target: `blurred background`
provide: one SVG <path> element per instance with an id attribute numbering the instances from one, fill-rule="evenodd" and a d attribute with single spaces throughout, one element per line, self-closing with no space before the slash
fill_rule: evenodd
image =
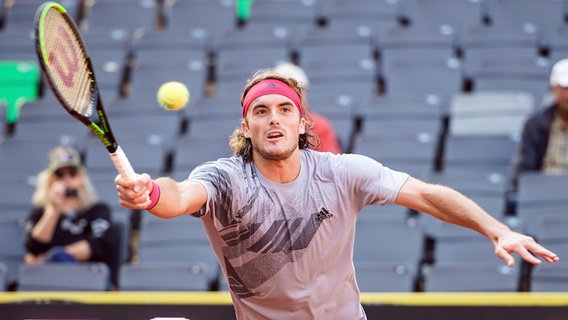
<path id="1" fill-rule="evenodd" d="M 491 214 L 516 229 L 530 234 L 563 257 L 568 255 L 568 180 L 565 175 L 551 176 L 534 173 L 521 177 L 515 209 L 507 209 L 508 172 L 526 118 L 552 101 L 548 79 L 553 63 L 568 56 L 568 0 L 121 0 L 61 1 L 77 23 L 87 44 L 103 100 L 115 134 L 136 170 L 183 180 L 195 166 L 207 160 L 231 156 L 227 138 L 240 123 L 240 94 L 251 73 L 286 61 L 302 67 L 310 79 L 309 101 L 311 109 L 331 120 L 344 152 L 365 154 L 388 166 L 425 180 L 449 185 L 474 199 Z M 71 145 L 79 150 L 100 197 L 112 207 L 114 220 L 121 226 L 120 291 L 227 291 L 227 287 L 199 220 L 191 217 L 160 221 L 145 212 L 134 212 L 119 206 L 113 181 L 116 171 L 104 148 L 83 125 L 69 117 L 46 86 L 38 66 L 34 45 L 33 17 L 42 0 L 2 0 L 0 11 L 0 168 L 0 284 L 4 291 L 25 291 L 17 284 L 26 273 L 20 266 L 24 252 L 21 222 L 30 210 L 36 175 L 46 165 L 48 150 L 59 144 Z M 568 291 L 568 266 L 564 263 L 531 267 L 521 262 L 509 269 L 494 255 L 490 242 L 477 234 L 395 206 L 365 208 L 359 219 L 354 260 L 362 292 L 519 292 Z M 176 112 L 162 110 L 155 99 L 158 87 L 169 80 L 185 83 L 192 94 L 188 107 Z M 52 270 L 49 277 L 70 277 Z M 85 290 L 105 290 L 86 285 Z"/>

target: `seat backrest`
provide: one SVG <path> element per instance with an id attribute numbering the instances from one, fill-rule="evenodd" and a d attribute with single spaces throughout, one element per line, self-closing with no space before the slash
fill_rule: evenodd
<path id="1" fill-rule="evenodd" d="M 17 279 L 18 269 L 20 265 L 24 260 L 25 251 L 24 244 L 24 239 L 23 220 L 19 218 L 2 218 L 0 221 L 0 262 L 2 262 L 6 268 L 5 277 L 8 284 L 15 283 Z"/>
<path id="2" fill-rule="evenodd" d="M 534 207 L 564 205 L 568 205 L 568 200 L 565 191 L 568 186 L 568 175 L 549 175 L 538 172 L 527 172 L 520 175 L 518 185 L 518 203 L 519 207 Z"/>
<path id="3" fill-rule="evenodd" d="M 8 286 L 8 282 L 7 275 L 8 270 L 6 265 L 4 263 L 0 262 L 0 291 L 5 291 Z"/>
<path id="4" fill-rule="evenodd" d="M 210 274 L 216 272 L 216 270 L 210 270 L 208 264 L 197 262 L 177 262 L 155 261 L 146 261 L 133 264 L 126 264 L 121 267 L 120 278 L 120 291 L 205 291 L 209 290 L 209 282 Z"/>
<path id="5" fill-rule="evenodd" d="M 355 263 L 356 275 L 359 288 L 362 292 L 410 292 L 414 291 L 414 285 L 417 267 L 408 263 L 386 262 L 365 262 L 361 261 Z"/>
<path id="6" fill-rule="evenodd" d="M 565 191 L 568 186 L 568 175 L 548 175 L 537 172 L 526 172 L 519 175 L 517 198 L 517 207 L 516 214 L 520 224 L 527 232 L 536 225 L 537 221 L 541 216 L 556 213 L 566 212 L 568 208 L 568 199 L 566 196 Z"/>
<path id="7" fill-rule="evenodd" d="M 530 92 L 521 92 L 507 91 L 503 92 L 493 91 L 478 91 L 471 93 L 460 93 L 453 96 L 450 107 L 449 134 L 454 135 L 479 135 L 494 134 L 511 135 L 520 134 L 523 125 L 526 119 L 534 111 L 534 98 Z"/>
<path id="8" fill-rule="evenodd" d="M 563 241 L 568 242 L 568 216 L 565 211 L 553 214 L 544 214 L 536 220 L 534 227 L 529 229 L 534 231 L 532 233 L 539 242 L 544 241 L 548 242 L 557 241 Z"/>
<path id="9" fill-rule="evenodd" d="M 354 254 L 354 261 L 385 261 L 406 262 L 416 266 L 422 257 L 422 253 L 424 242 L 423 235 L 419 225 L 411 223 L 401 216 L 390 216 L 384 218 L 373 220 L 369 219 L 359 220 L 356 228 Z"/>
<path id="10" fill-rule="evenodd" d="M 566 8 L 565 1 L 551 0 L 493 0 L 491 1 L 486 1 L 488 10 L 488 14 L 491 20 L 494 25 L 522 25 L 531 24 L 538 29 L 543 30 L 547 30 L 552 24 L 559 24 L 564 22 Z"/>
<path id="11" fill-rule="evenodd" d="M 514 292 L 518 291 L 519 281 L 519 271 L 518 264 L 512 268 L 505 265 L 500 261 L 492 262 L 475 262 L 469 261 L 465 262 L 445 261 L 440 261 L 424 269 L 424 292 Z"/>
<path id="12" fill-rule="evenodd" d="M 139 256 L 140 262 L 148 262 L 165 261 L 181 263 L 194 262 L 204 263 L 210 271 L 207 274 L 211 282 L 215 280 L 219 267 L 218 261 L 211 247 L 202 225 L 200 221 L 193 217 L 187 217 L 167 220 L 148 216 L 143 223 L 140 230 Z"/>
<path id="13" fill-rule="evenodd" d="M 542 264 L 534 267 L 532 271 L 530 285 L 530 291 L 535 292 L 564 292 L 568 291 L 568 265 L 565 261 L 553 264 Z"/>
<path id="14" fill-rule="evenodd" d="M 50 263 L 49 264 L 33 265 L 21 265 L 18 277 L 18 291 L 107 291 L 110 281 L 110 269 L 105 263 Z"/>
<path id="15" fill-rule="evenodd" d="M 499 168 L 506 171 L 510 164 L 511 159 L 514 155 L 517 147 L 517 141 L 512 137 L 504 135 L 484 135 L 482 136 L 476 135 L 448 136 L 445 141 L 445 145 L 443 155 L 443 162 L 444 170 L 449 167 L 469 168 L 482 167 L 490 167 Z"/>

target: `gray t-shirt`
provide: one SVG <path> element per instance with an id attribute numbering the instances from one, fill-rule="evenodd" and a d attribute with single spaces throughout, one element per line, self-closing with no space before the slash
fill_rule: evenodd
<path id="1" fill-rule="evenodd" d="M 275 183 L 262 176 L 253 163 L 244 163 L 241 157 L 225 158 L 203 164 L 192 171 L 189 178 L 203 184 L 209 196 L 206 205 L 199 213 L 213 248 L 227 279 L 238 319 L 366 319 L 362 308 L 352 260 L 356 220 L 359 211 L 368 204 L 381 205 L 392 203 L 408 175 L 387 168 L 365 156 L 349 154 L 337 155 L 301 149 L 301 170 L 299 176 L 290 183 Z"/>

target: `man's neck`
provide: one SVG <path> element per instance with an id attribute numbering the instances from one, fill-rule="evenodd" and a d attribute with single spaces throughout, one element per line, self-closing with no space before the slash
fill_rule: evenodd
<path id="1" fill-rule="evenodd" d="M 300 170 L 300 153 L 297 149 L 291 156 L 286 159 L 280 160 L 272 160 L 264 158 L 258 155 L 253 156 L 253 161 L 256 167 L 265 178 L 276 183 L 288 183 L 294 181 L 299 176 Z"/>

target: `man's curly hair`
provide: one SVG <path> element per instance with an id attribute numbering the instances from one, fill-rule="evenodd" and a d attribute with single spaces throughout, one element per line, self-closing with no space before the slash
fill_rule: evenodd
<path id="1" fill-rule="evenodd" d="M 300 135 L 299 138 L 298 145 L 300 149 L 308 149 L 306 148 L 316 149 L 320 143 L 320 139 L 315 133 L 311 131 L 313 127 L 313 123 L 311 115 L 308 109 L 304 88 L 297 80 L 283 76 L 272 69 L 261 69 L 254 73 L 252 77 L 248 81 L 241 96 L 241 106 L 242 106 L 244 98 L 250 89 L 259 82 L 268 79 L 274 79 L 279 80 L 285 83 L 297 92 L 301 100 L 302 106 L 302 116 L 305 120 L 306 127 L 305 129 L 305 133 Z M 238 128 L 233 133 L 230 138 L 229 144 L 236 156 L 242 156 L 244 161 L 248 162 L 252 161 L 253 147 L 250 138 L 246 138 L 240 128 Z"/>

